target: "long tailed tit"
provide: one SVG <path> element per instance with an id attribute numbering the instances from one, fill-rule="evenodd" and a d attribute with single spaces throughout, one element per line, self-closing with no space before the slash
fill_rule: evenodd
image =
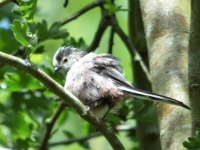
<path id="1" fill-rule="evenodd" d="M 189 107 L 180 101 L 164 96 L 146 91 L 141 90 L 134 87 L 126 80 L 122 73 L 122 69 L 119 64 L 119 59 L 110 54 L 96 54 L 92 52 L 87 54 L 86 52 L 72 47 L 60 47 L 55 54 L 53 60 L 53 64 L 55 67 L 55 71 L 60 71 L 65 74 L 66 80 L 64 88 L 70 91 L 86 105 L 90 107 L 90 109 L 93 113 L 99 117 L 103 115 L 105 117 L 109 111 L 113 108 L 117 107 L 121 104 L 124 99 L 132 97 L 136 97 L 142 99 L 150 100 L 167 103 L 180 106 L 185 108 L 190 109 Z"/>

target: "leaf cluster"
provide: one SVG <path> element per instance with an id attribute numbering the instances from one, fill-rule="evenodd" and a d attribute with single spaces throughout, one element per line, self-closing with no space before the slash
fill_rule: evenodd
<path id="1" fill-rule="evenodd" d="M 196 131 L 196 136 L 188 137 L 188 141 L 184 141 L 183 144 L 183 146 L 189 150 L 199 150 L 200 148 L 200 128 L 197 128 Z"/>
<path id="2" fill-rule="evenodd" d="M 17 14 L 17 15 L 25 17 L 28 22 L 33 22 L 34 20 L 34 16 L 36 9 L 37 0 L 16 0 L 16 1 L 19 6 L 19 10 L 13 10 L 13 13 Z"/>

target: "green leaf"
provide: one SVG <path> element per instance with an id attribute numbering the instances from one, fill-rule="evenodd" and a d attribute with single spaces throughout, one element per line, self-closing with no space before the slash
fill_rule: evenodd
<path id="1" fill-rule="evenodd" d="M 51 133 L 50 137 L 51 137 L 55 134 L 56 134 L 59 128 L 57 125 L 56 129 L 55 127 Z"/>
<path id="2" fill-rule="evenodd" d="M 68 138 L 74 138 L 75 137 L 72 133 L 72 132 L 64 130 L 62 131 L 64 135 Z"/>
<path id="3" fill-rule="evenodd" d="M 188 137 L 188 141 L 190 142 L 185 141 L 183 142 L 183 146 L 190 149 L 195 149 L 200 148 L 200 141 L 195 137 Z"/>
<path id="4" fill-rule="evenodd" d="M 115 12 L 122 11 L 127 11 L 127 9 L 121 9 L 121 6 L 117 6 L 117 5 L 111 2 L 111 0 L 106 0 L 106 4 L 104 4 L 104 8 L 108 11 L 109 15 L 111 15 L 115 13 Z"/>
<path id="5" fill-rule="evenodd" d="M 40 41 L 43 41 L 47 39 L 48 37 L 48 33 L 47 24 L 46 20 L 42 20 L 42 22 L 37 24 L 36 26 L 38 31 L 38 34 L 40 38 Z"/>
<path id="6" fill-rule="evenodd" d="M 20 44 L 20 43 L 16 41 L 16 39 L 13 35 L 12 31 L 7 32 L 9 31 L 8 30 L 1 28 L 0 31 L 0 50 L 7 53 L 11 53 L 18 48 L 19 48 Z"/>
<path id="7" fill-rule="evenodd" d="M 30 38 L 27 33 L 28 27 L 26 22 L 22 22 L 18 20 L 14 20 L 12 24 L 11 23 L 10 27 L 13 32 L 15 37 L 16 37 L 17 41 L 21 43 L 21 44 L 26 46 L 28 43 L 30 39 Z"/>
<path id="8" fill-rule="evenodd" d="M 18 16 L 22 16 L 21 12 L 17 10 L 12 10 L 12 13 Z"/>
<path id="9" fill-rule="evenodd" d="M 38 40 L 36 34 L 31 34 L 30 32 L 30 35 L 31 39 L 30 39 L 28 44 L 25 50 L 26 54 L 27 54 L 28 58 L 29 59 L 36 49 L 37 47 L 37 42 Z"/>
<path id="10" fill-rule="evenodd" d="M 52 24 L 49 30 L 49 38 L 56 39 L 64 38 L 68 36 L 69 35 L 67 31 L 65 30 L 67 29 L 59 30 L 61 26 L 61 23 L 60 22 L 56 22 Z"/>
<path id="11" fill-rule="evenodd" d="M 28 124 L 25 119 L 25 116 L 26 114 L 22 112 L 17 112 L 15 116 L 11 116 L 5 120 L 5 124 L 10 125 L 8 126 L 12 127 L 11 129 L 13 134 L 13 138 L 16 139 L 21 139 L 23 140 L 27 139 L 30 135 L 30 130 Z"/>
<path id="12" fill-rule="evenodd" d="M 36 8 L 37 0 L 17 0 L 18 4 L 19 2 L 20 10 L 20 14 L 24 16 L 27 20 L 29 22 L 35 21 L 34 20 L 34 14 L 36 10 Z"/>
<path id="13" fill-rule="evenodd" d="M 37 47 L 37 43 L 38 39 L 36 34 L 32 34 L 31 32 L 28 32 L 28 26 L 26 22 L 22 22 L 18 20 L 14 20 L 12 24 L 10 26 L 17 40 L 26 47 L 25 50 L 28 60 L 29 59 L 36 49 Z"/>
<path id="14" fill-rule="evenodd" d="M 61 45 L 73 46 L 84 50 L 85 48 L 86 50 L 87 46 L 83 38 L 79 38 L 77 42 L 75 39 L 76 38 L 70 37 L 69 38 L 65 38 L 63 41 L 63 44 Z"/>
<path id="15" fill-rule="evenodd" d="M 192 142 L 196 143 L 194 142 L 198 141 L 198 139 L 194 137 L 188 137 L 188 141 L 192 143 Z"/>
<path id="16" fill-rule="evenodd" d="M 1 123 L 0 130 L 0 136 L 1 146 L 6 146 L 9 139 L 8 135 L 10 136 L 9 132 L 9 128 L 6 126 L 2 124 Z M 5 134 L 6 132 L 7 134 Z"/>
<path id="17" fill-rule="evenodd" d="M 200 141 L 200 129 L 199 127 L 196 131 L 196 134 Z"/>
<path id="18" fill-rule="evenodd" d="M 86 49 L 87 47 L 87 46 L 83 38 L 79 38 L 79 39 L 76 46 L 77 47 L 81 49 Z"/>
<path id="19" fill-rule="evenodd" d="M 59 22 L 54 22 L 51 26 L 49 30 L 50 35 L 52 33 L 58 32 L 56 31 L 61 27 L 61 23 Z"/>
<path id="20" fill-rule="evenodd" d="M 37 50 L 36 48 L 35 54 L 40 54 L 45 52 L 44 46 L 42 45 L 38 47 L 37 46 Z"/>
<path id="21" fill-rule="evenodd" d="M 77 43 L 74 37 L 70 37 L 68 38 L 67 38 L 63 40 L 63 44 L 61 45 L 64 45 L 71 46 L 71 45 L 76 47 Z"/>
<path id="22" fill-rule="evenodd" d="M 65 123 L 66 119 L 67 119 L 68 115 L 66 111 L 62 111 L 62 112 L 59 117 L 57 121 L 57 124 L 60 126 Z"/>
<path id="23" fill-rule="evenodd" d="M 188 149 L 191 149 L 192 147 L 190 143 L 191 142 L 184 141 L 183 144 L 184 147 Z"/>
<path id="24" fill-rule="evenodd" d="M 61 39 L 66 38 L 69 34 L 66 29 L 64 29 L 60 30 L 61 24 L 60 22 L 56 22 L 51 25 L 49 31 L 47 28 L 47 24 L 46 20 L 43 20 L 42 23 L 39 23 L 36 25 L 38 33 L 40 40 L 41 41 L 43 41 L 47 39 Z"/>

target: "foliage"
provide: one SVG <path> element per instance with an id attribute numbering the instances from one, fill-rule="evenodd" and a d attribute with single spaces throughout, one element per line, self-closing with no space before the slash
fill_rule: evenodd
<path id="1" fill-rule="evenodd" d="M 106 4 L 105 2 L 104 7 L 107 11 L 108 9 L 109 15 L 113 15 L 115 13 L 119 11 L 127 11 L 127 9 L 122 9 L 121 7 L 123 6 L 117 6 L 114 2 L 113 4 L 112 0 L 106 0 Z"/>
<path id="2" fill-rule="evenodd" d="M 17 1 L 19 5 L 19 11 L 16 10 L 12 12 L 14 12 L 14 13 L 25 17 L 28 22 L 30 22 L 34 21 L 34 14 L 36 10 L 36 8 L 37 0 L 17 0 Z"/>
<path id="3" fill-rule="evenodd" d="M 37 47 L 37 38 L 36 34 L 32 34 L 31 32 L 28 32 L 28 26 L 26 22 L 22 22 L 18 20 L 14 20 L 13 22 L 14 23 L 10 25 L 10 27 L 14 34 L 16 39 L 23 45 L 25 46 L 25 51 L 28 59 L 30 59 L 31 55 L 33 54 Z"/>
<path id="4" fill-rule="evenodd" d="M 54 74 L 52 63 L 52 57 L 58 47 L 62 45 L 72 46 L 86 50 L 89 46 L 88 45 L 93 39 L 93 35 L 95 35 L 96 26 L 93 25 L 94 20 L 98 18 L 99 12 L 89 13 L 90 17 L 86 17 L 89 21 L 81 20 L 75 24 L 72 31 L 69 24 L 65 25 L 60 19 L 66 18 L 65 10 L 61 11 L 62 6 L 59 2 L 54 6 L 53 2 L 46 4 L 49 1 L 25 0 L 17 0 L 16 4 L 7 4 L 4 9 L 0 10 L 0 15 L 1 21 L 6 23 L 5 19 L 9 22 L 0 29 L 0 50 L 4 52 L 18 57 L 31 59 L 32 64 L 44 71 L 56 81 L 63 85 L 64 81 L 64 77 L 60 74 Z M 57 110 L 61 101 L 57 96 L 53 94 L 42 84 L 37 80 L 22 70 L 13 67 L 5 64 L 0 63 L 0 107 L 1 111 L 0 116 L 0 147 L 15 149 L 21 149 L 36 148 L 40 145 L 46 129 L 54 114 Z M 91 134 L 97 131 L 86 122 L 81 119 L 72 109 L 65 107 L 59 115 L 48 138 L 48 145 L 50 149 L 66 149 L 66 147 L 70 149 L 97 148 L 95 145 L 96 141 L 92 138 Z M 133 109 L 134 107 L 141 111 L 145 105 L 141 103 L 126 102 L 123 106 L 117 113 L 118 115 L 111 114 L 107 117 L 110 121 L 106 123 L 114 128 L 119 124 L 124 124 L 133 128 L 135 127 L 135 118 L 146 121 L 154 121 L 151 116 L 152 109 L 148 110 L 148 113 L 135 115 Z M 119 51 L 113 50 L 116 55 L 124 60 L 123 65 L 126 71 L 126 75 L 132 82 L 132 78 L 129 54 L 125 51 Z M 133 145 L 132 139 L 135 139 L 135 135 L 132 135 L 133 130 L 127 130 L 126 134 L 122 134 L 118 131 L 122 141 L 126 142 L 128 149 L 137 148 L 138 142 L 136 140 Z M 124 2 L 122 0 L 120 6 L 107 0 L 104 6 L 110 16 L 118 12 L 124 11 L 121 8 Z M 99 144 L 104 149 L 111 149 L 108 143 L 102 136 L 96 135 Z M 125 48 L 119 39 L 115 39 L 115 44 L 118 49 Z M 68 142 L 73 139 L 72 145 L 60 146 L 59 142 L 64 140 Z M 102 49 L 99 49 L 98 52 L 104 52 L 109 43 L 105 45 L 105 39 L 102 38 L 103 44 L 101 44 Z M 76 7 L 72 8 L 69 2 L 67 10 L 71 13 Z M 83 7 L 85 2 L 74 2 L 77 7 L 77 3 Z M 10 11 L 13 6 L 13 15 Z M 84 30 L 87 34 L 81 34 Z M 79 138 L 83 138 L 83 140 L 78 141 Z M 77 30 L 76 24 L 79 25 Z M 48 13 L 44 11 L 48 9 Z M 42 15 L 46 13 L 46 17 Z M 20 17 L 16 16 L 18 13 Z M 51 9 L 52 6 L 55 10 Z M 50 20 L 49 17 L 53 16 Z M 18 12 L 16 9 L 18 6 Z M 86 140 L 87 138 L 92 140 Z"/>
<path id="5" fill-rule="evenodd" d="M 200 128 L 197 128 L 196 132 L 196 136 L 194 137 L 195 136 L 189 137 L 188 136 L 188 141 L 184 141 L 183 144 L 184 147 L 190 150 L 196 150 L 200 149 Z"/>

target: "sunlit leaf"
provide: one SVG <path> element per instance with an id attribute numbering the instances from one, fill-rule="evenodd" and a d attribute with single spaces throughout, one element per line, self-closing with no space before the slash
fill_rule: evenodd
<path id="1" fill-rule="evenodd" d="M 28 60 L 29 59 L 36 49 L 37 47 L 37 42 L 38 40 L 36 34 L 31 34 L 31 32 L 29 36 L 32 38 L 29 40 L 29 42 L 25 49 L 26 55 L 28 56 Z"/>
<path id="2" fill-rule="evenodd" d="M 20 13 L 18 13 L 22 15 L 28 20 L 26 21 L 30 22 L 34 21 L 34 14 L 36 10 L 36 8 L 37 0 L 17 0 L 17 2 L 19 3 L 20 9 Z"/>
<path id="3" fill-rule="evenodd" d="M 37 41 L 38 43 L 37 35 L 35 34 L 30 33 L 32 32 L 28 32 L 28 26 L 26 22 L 22 22 L 18 20 L 14 20 L 12 24 L 10 26 L 16 38 L 19 42 L 25 46 L 25 51 L 28 59 L 29 59 L 36 49 L 37 47 Z"/>
<path id="4" fill-rule="evenodd" d="M 15 36 L 18 41 L 19 42 L 24 45 L 27 45 L 30 39 L 30 38 L 27 33 L 28 27 L 26 22 L 22 22 L 18 20 L 14 20 L 12 24 L 11 23 L 10 27 L 13 32 Z"/>

